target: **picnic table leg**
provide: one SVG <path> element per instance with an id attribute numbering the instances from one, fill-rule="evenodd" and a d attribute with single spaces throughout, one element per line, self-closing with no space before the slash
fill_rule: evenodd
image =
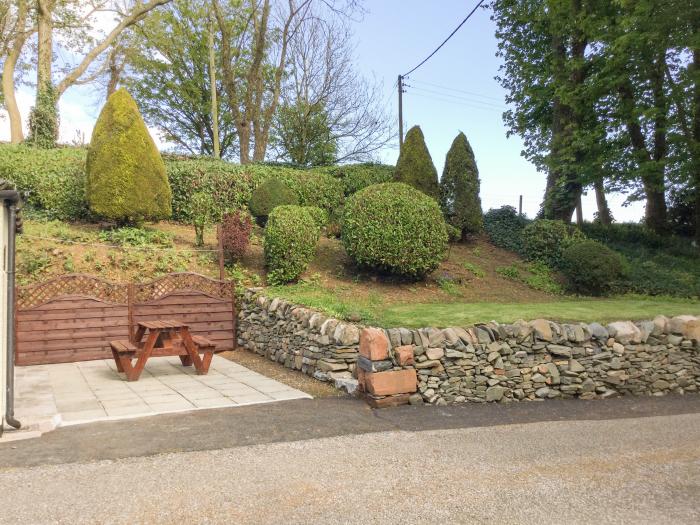
<path id="1" fill-rule="evenodd" d="M 200 373 L 202 375 L 206 375 L 208 372 L 213 356 L 213 351 L 205 351 L 203 355 L 202 363 L 202 367 Z"/>
<path id="2" fill-rule="evenodd" d="M 187 328 L 183 327 L 181 330 L 181 336 L 183 344 L 194 366 L 197 371 L 198 375 L 205 375 L 208 371 L 203 370 L 203 366 L 198 351 L 197 347 L 194 342 Z"/>
<path id="3" fill-rule="evenodd" d="M 179 357 L 183 366 L 192 366 L 193 363 L 191 358 L 188 353 L 188 355 L 180 355 Z"/>
<path id="4" fill-rule="evenodd" d="M 115 361 L 116 366 L 119 373 L 124 373 L 124 368 L 123 368 L 119 354 L 113 349 L 112 350 L 112 354 Z"/>
<path id="5" fill-rule="evenodd" d="M 145 342 L 142 353 L 138 358 L 135 365 L 131 369 L 126 371 L 128 381 L 136 381 L 139 379 L 140 375 L 144 368 L 147 361 L 151 354 L 160 333 L 160 330 L 154 328 L 149 334 Z"/>

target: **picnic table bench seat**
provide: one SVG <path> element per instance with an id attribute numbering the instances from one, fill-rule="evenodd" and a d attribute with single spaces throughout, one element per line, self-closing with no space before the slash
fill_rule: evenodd
<path id="1" fill-rule="evenodd" d="M 137 381 L 148 358 L 162 356 L 178 356 L 184 366 L 190 366 L 194 364 L 198 374 L 206 374 L 216 350 L 216 344 L 204 336 L 190 334 L 186 324 L 173 320 L 140 322 L 139 329 L 134 337 L 136 343 L 126 340 L 116 340 L 109 343 L 118 371 L 126 373 L 128 381 Z M 151 330 L 151 334 L 145 341 L 141 341 L 147 330 Z M 136 365 L 131 364 L 133 358 L 137 358 Z"/>

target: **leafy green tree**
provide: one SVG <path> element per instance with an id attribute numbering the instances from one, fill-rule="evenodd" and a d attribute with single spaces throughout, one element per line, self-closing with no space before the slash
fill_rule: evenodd
<path id="1" fill-rule="evenodd" d="M 483 226 L 483 216 L 479 194 L 480 184 L 478 170 L 472 149 L 465 134 L 460 132 L 455 138 L 447 154 L 444 168 L 440 183 L 440 202 L 447 222 L 459 230 L 462 238 L 466 235 L 480 232 Z"/>
<path id="2" fill-rule="evenodd" d="M 132 97 L 123 87 L 109 97 L 98 118 L 94 128 L 86 163 L 87 182 L 86 193 L 90 208 L 97 215 L 122 223 L 137 223 L 144 220 L 168 218 L 171 214 L 171 191 L 166 174 L 165 165 Z"/>
<path id="3" fill-rule="evenodd" d="M 328 115 L 322 105 L 299 102 L 294 105 L 281 105 L 277 111 L 276 120 L 276 127 L 277 141 L 282 150 L 283 157 L 298 165 L 307 166 L 329 165 L 335 162 L 338 149 L 336 140 L 333 135 L 329 126 Z"/>
<path id="4" fill-rule="evenodd" d="M 406 134 L 399 156 L 394 174 L 394 181 L 405 183 L 436 199 L 440 198 L 437 172 L 425 142 L 423 133 L 419 126 L 414 126 Z"/>
<path id="5" fill-rule="evenodd" d="M 151 13 L 125 42 L 124 51 L 126 66 L 123 83 L 138 101 L 146 121 L 163 132 L 165 139 L 175 144 L 177 149 L 190 154 L 211 156 L 214 152 L 214 133 L 213 108 L 210 94 L 212 73 L 209 64 L 209 33 L 206 29 L 210 19 L 209 1 L 201 0 L 190 1 L 176 0 Z M 228 158 L 235 156 L 237 148 L 235 124 L 226 98 L 217 97 L 220 150 L 221 157 Z M 214 50 L 215 78 L 220 79 L 220 38 L 216 32 L 213 44 Z M 218 94 L 222 91 L 221 80 L 215 82 Z"/>

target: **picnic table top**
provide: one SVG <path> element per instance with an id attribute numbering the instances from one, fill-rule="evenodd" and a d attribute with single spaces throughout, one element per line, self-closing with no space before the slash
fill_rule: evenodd
<path id="1" fill-rule="evenodd" d="M 170 319 L 165 320 L 151 321 L 144 321 L 138 322 L 139 326 L 149 330 L 176 329 L 183 328 L 187 328 L 188 324 L 178 320 Z"/>

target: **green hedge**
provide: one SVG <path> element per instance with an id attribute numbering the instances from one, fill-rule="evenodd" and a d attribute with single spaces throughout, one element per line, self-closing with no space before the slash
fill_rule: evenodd
<path id="1" fill-rule="evenodd" d="M 522 231 L 523 253 L 528 260 L 542 262 L 553 269 L 560 268 L 562 264 L 562 252 L 575 242 L 585 239 L 584 235 L 575 227 L 558 220 L 538 219 L 526 226 Z"/>
<path id="2" fill-rule="evenodd" d="M 586 239 L 573 243 L 563 251 L 561 260 L 563 272 L 567 278 L 571 287 L 575 292 L 587 295 L 605 295 L 617 288 L 622 290 L 622 282 L 627 274 L 627 263 L 621 255 L 598 241 Z"/>
<path id="3" fill-rule="evenodd" d="M 376 163 L 362 163 L 360 164 L 354 164 L 328 167 L 320 169 L 325 171 L 342 182 L 345 196 L 349 196 L 371 185 L 392 181 L 395 169 L 394 166 Z"/>
<path id="4" fill-rule="evenodd" d="M 528 220 L 524 217 L 519 215 L 517 211 L 514 207 L 506 205 L 496 209 L 491 209 L 484 215 L 483 222 L 484 229 L 492 243 L 501 248 L 518 253 L 522 253 L 523 249 L 522 242 L 522 235 L 523 229 L 528 225 Z"/>
<path id="5" fill-rule="evenodd" d="M 445 256 L 447 250 L 448 234 L 441 210 L 434 199 L 404 183 L 385 183 L 367 187 L 349 198 L 344 209 L 342 232 L 342 239 L 348 255 L 359 265 L 381 271 L 412 278 L 421 278 L 436 269 Z"/>
<path id="6" fill-rule="evenodd" d="M 264 237 L 264 253 L 268 272 L 267 279 L 270 284 L 275 285 L 283 284 L 295 280 L 305 271 L 315 254 L 320 232 L 320 229 L 308 208 L 300 206 L 284 205 L 275 208 L 269 215 Z"/>
<path id="7" fill-rule="evenodd" d="M 59 148 L 47 150 L 21 145 L 1 145 L 0 150 L 0 179 L 5 179 L 13 183 L 22 194 L 26 203 L 33 208 L 44 210 L 50 218 L 64 220 L 84 219 L 90 216 L 85 195 L 85 163 L 87 150 L 82 148 Z"/>

